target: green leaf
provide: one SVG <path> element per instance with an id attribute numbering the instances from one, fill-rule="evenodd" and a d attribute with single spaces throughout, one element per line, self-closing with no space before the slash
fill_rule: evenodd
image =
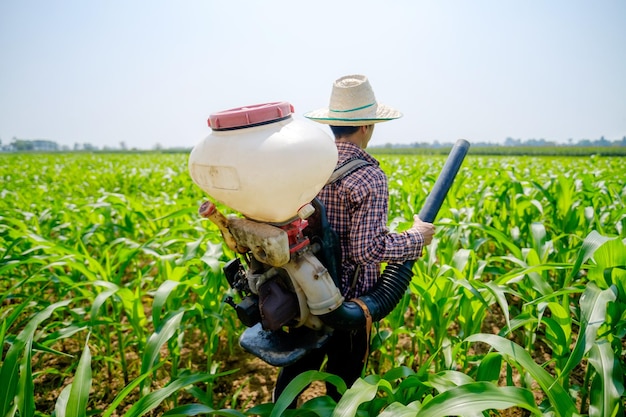
<path id="1" fill-rule="evenodd" d="M 4 361 L 0 370 L 0 400 L 0 416 L 6 416 L 9 411 L 12 407 L 13 400 L 17 390 L 19 369 L 19 357 L 23 350 L 30 347 L 36 330 L 40 323 L 49 318 L 52 313 L 58 308 L 68 305 L 72 300 L 65 300 L 50 305 L 40 312 L 33 316 L 24 328 L 18 335 L 6 354 Z M 26 366 L 30 367 L 30 363 Z"/>
<path id="2" fill-rule="evenodd" d="M 318 417 L 331 417 L 334 410 L 337 404 L 331 397 L 327 396 L 322 396 L 313 398 L 307 401 L 300 407 L 296 410 L 297 412 L 308 411 L 312 413 L 311 415 Z"/>
<path id="3" fill-rule="evenodd" d="M 345 392 L 346 388 L 345 382 L 339 377 L 335 375 L 318 371 L 307 371 L 299 375 L 290 382 L 276 401 L 271 413 L 269 417 L 280 417 L 293 401 L 307 386 L 316 381 L 322 381 L 331 383 L 336 386 L 339 393 Z"/>
<path id="4" fill-rule="evenodd" d="M 19 381 L 19 387 L 16 398 L 17 404 L 18 404 L 17 409 L 19 410 L 20 416 L 28 417 L 32 417 L 35 411 L 34 388 L 32 370 L 32 340 L 28 340 L 26 344 L 25 351 L 21 364 L 21 371 Z"/>
<path id="5" fill-rule="evenodd" d="M 581 316 L 582 314 L 578 338 L 570 356 L 562 372 L 565 377 L 580 363 L 585 353 L 589 351 L 595 342 L 598 329 L 605 321 L 606 315 L 607 303 L 616 299 L 615 286 L 604 290 L 600 290 L 595 283 L 589 282 L 580 298 Z"/>
<path id="6" fill-rule="evenodd" d="M 506 323 L 508 328 L 511 328 L 509 309 L 508 303 L 506 299 L 505 293 L 508 289 L 507 287 L 499 285 L 492 281 L 484 283 L 484 285 L 494 296 L 504 315 Z"/>
<path id="7" fill-rule="evenodd" d="M 183 254 L 182 261 L 185 262 L 196 257 L 197 255 L 198 250 L 201 244 L 205 241 L 205 237 L 201 237 L 201 238 L 195 241 L 187 243 L 185 246 L 185 249 Z"/>
<path id="8" fill-rule="evenodd" d="M 491 409 L 501 410 L 513 407 L 520 407 L 541 416 L 541 412 L 536 406 L 532 392 L 524 388 L 514 387 L 500 387 L 488 382 L 475 382 L 454 388 L 436 396 L 432 400 L 423 403 L 420 411 L 414 416 L 419 417 L 438 417 L 456 415 L 466 415 L 480 412 Z"/>
<path id="9" fill-rule="evenodd" d="M 604 236 L 593 230 L 584 240 L 569 277 L 563 287 L 568 287 L 579 272 L 582 265 L 584 263 L 591 258 L 596 250 L 611 238 Z"/>
<path id="10" fill-rule="evenodd" d="M 542 261 L 546 261 L 546 230 L 544 224 L 539 222 L 531 222 L 530 228 L 531 234 L 533 238 L 533 247 L 539 256 Z"/>
<path id="11" fill-rule="evenodd" d="M 164 220 L 169 220 L 173 219 L 177 217 L 192 216 L 197 216 L 198 211 L 197 208 L 191 207 L 187 208 L 185 208 L 169 213 L 164 216 L 157 218 L 153 219 L 152 221 L 156 222 Z"/>
<path id="12" fill-rule="evenodd" d="M 414 417 L 418 415 L 422 407 L 420 401 L 415 401 L 406 405 L 396 402 L 389 405 L 383 412 L 379 414 L 379 417 Z"/>
<path id="13" fill-rule="evenodd" d="M 117 394 L 115 398 L 103 413 L 101 417 L 110 417 L 114 413 L 116 409 L 127 396 L 144 380 L 160 367 L 164 365 L 164 362 L 161 362 L 136 378 L 127 385 Z"/>
<path id="14" fill-rule="evenodd" d="M 601 245 L 595 252 L 593 257 L 596 264 L 595 266 L 590 266 L 588 276 L 590 280 L 595 282 L 602 288 L 606 288 L 612 285 L 616 285 L 620 291 L 621 295 L 626 297 L 626 271 L 624 271 L 626 264 L 626 244 L 618 239 L 612 239 Z"/>
<path id="15" fill-rule="evenodd" d="M 497 244 L 505 246 L 517 259 L 522 259 L 522 254 L 518 246 L 511 240 L 509 236 L 498 230 L 492 227 L 477 223 L 471 223 L 466 225 L 483 231 L 487 234 L 494 238 L 494 240 Z"/>
<path id="16" fill-rule="evenodd" d="M 248 415 L 236 410 L 224 409 L 216 410 L 204 404 L 186 404 L 172 409 L 163 414 L 163 417 L 180 417 L 195 416 L 201 414 L 205 415 L 218 416 L 246 417 Z"/>
<path id="17" fill-rule="evenodd" d="M 543 368 L 536 364 L 528 352 L 518 345 L 513 342 L 499 336 L 488 334 L 476 334 L 464 339 L 469 342 L 481 342 L 489 344 L 502 354 L 507 360 L 511 360 L 522 366 L 539 385 L 548 397 L 550 403 L 561 417 L 572 416 L 576 411 L 574 403 L 566 390 L 561 385 L 557 384 L 554 378 Z"/>
<path id="18" fill-rule="evenodd" d="M 140 398 L 124 415 L 124 417 L 138 417 L 146 414 L 158 406 L 163 401 L 173 394 L 186 387 L 187 386 L 206 381 L 216 377 L 216 375 L 210 374 L 196 374 L 192 375 L 188 375 L 175 380 L 163 388 L 149 393 L 149 394 Z"/>
<path id="19" fill-rule="evenodd" d="M 66 413 L 67 405 L 69 398 L 71 388 L 71 384 L 66 385 L 63 389 L 59 395 L 55 404 L 55 413 L 56 417 L 66 417 Z"/>
<path id="20" fill-rule="evenodd" d="M 589 362 L 595 370 L 600 383 L 595 383 L 592 387 L 590 396 L 591 402 L 589 409 L 589 413 L 590 417 L 600 417 L 618 415 L 617 412 L 620 407 L 620 399 L 624 392 L 624 387 L 622 382 L 623 376 L 619 361 L 615 358 L 614 353 L 609 343 L 604 340 L 593 345 L 590 351 Z"/>
<path id="21" fill-rule="evenodd" d="M 542 320 L 546 327 L 546 338 L 555 355 L 562 358 L 569 350 L 571 343 L 571 324 L 572 319 L 569 313 L 559 304 L 555 302 L 549 303 L 540 303 L 538 307 L 539 313 L 539 318 L 538 327 Z M 546 318 L 542 318 L 546 308 L 550 308 L 551 316 Z"/>
<path id="22" fill-rule="evenodd" d="M 92 382 L 91 355 L 88 344 L 89 336 L 87 338 L 75 375 L 74 379 L 71 385 L 72 387 L 69 395 L 66 412 L 66 417 L 86 417 L 87 413 L 87 405 L 89 397 L 89 392 L 91 388 Z"/>
<path id="23" fill-rule="evenodd" d="M 547 271 L 551 271 L 555 268 L 543 268 L 539 271 L 531 270 L 528 271 L 527 275 L 532 284 L 532 287 L 542 295 L 547 295 L 553 292 L 552 288 L 543 276 L 538 273 L 540 272 Z M 523 251 L 525 260 L 530 267 L 541 267 L 547 264 L 540 257 L 538 253 L 535 249 L 524 249 Z"/>
<path id="24" fill-rule="evenodd" d="M 97 320 L 99 315 L 98 313 L 101 307 L 105 301 L 117 292 L 119 288 L 115 286 L 116 288 L 100 292 L 93 301 L 90 313 L 90 319 L 92 327 Z M 114 285 L 116 284 L 111 284 Z"/>
<path id="25" fill-rule="evenodd" d="M 439 392 L 444 392 L 457 386 L 458 386 L 470 383 L 475 381 L 471 377 L 458 371 L 446 370 L 433 375 L 430 375 L 428 379 L 428 383 Z"/>
<path id="26" fill-rule="evenodd" d="M 2 319 L 2 324 L 0 327 L 0 347 L 4 348 L 4 344 L 7 327 L 7 321 L 5 318 L 3 321 Z"/>
<path id="27" fill-rule="evenodd" d="M 160 326 L 160 321 L 163 308 L 168 298 L 171 293 L 180 283 L 175 281 L 170 280 L 166 280 L 160 285 L 155 294 L 152 306 L 152 317 L 154 326 L 157 328 Z"/>
<path id="28" fill-rule="evenodd" d="M 383 375 L 383 379 L 391 382 L 397 379 L 406 378 L 412 375 L 416 375 L 414 371 L 408 367 L 404 366 L 399 366 L 388 371 Z"/>
<path id="29" fill-rule="evenodd" d="M 379 387 L 386 386 L 387 390 L 392 390 L 389 382 L 383 379 L 380 379 L 376 382 L 370 382 L 370 380 L 359 378 L 355 382 L 350 389 L 348 389 L 342 397 L 332 415 L 332 417 L 351 417 L 355 416 L 358 408 L 361 404 L 372 400 L 377 394 Z"/>
<path id="30" fill-rule="evenodd" d="M 496 382 L 499 380 L 502 364 L 502 357 L 499 353 L 495 352 L 491 352 L 483 357 L 478 367 L 476 379 L 477 381 Z"/>
<path id="31" fill-rule="evenodd" d="M 141 373 L 145 373 L 148 369 L 154 365 L 159 356 L 161 347 L 169 340 L 180 327 L 180 323 L 184 314 L 185 310 L 180 310 L 172 315 L 162 323 L 162 326 L 154 333 L 148 339 L 142 358 Z"/>

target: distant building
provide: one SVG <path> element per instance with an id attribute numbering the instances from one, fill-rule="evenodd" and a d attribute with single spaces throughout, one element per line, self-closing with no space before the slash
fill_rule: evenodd
<path id="1" fill-rule="evenodd" d="M 5 152 L 22 152 L 26 151 L 43 152 L 50 152 L 59 151 L 60 149 L 59 145 L 55 142 L 50 140 L 44 140 L 40 139 L 32 140 L 18 139 L 14 137 L 12 143 L 5 145 L 0 146 L 0 151 Z"/>
<path id="2" fill-rule="evenodd" d="M 47 140 L 32 140 L 31 142 L 33 151 L 58 151 L 59 147 L 57 143 L 53 141 Z"/>
<path id="3" fill-rule="evenodd" d="M 0 148 L 0 152 L 13 152 L 16 150 L 13 144 L 8 144 L 6 145 L 1 145 Z"/>

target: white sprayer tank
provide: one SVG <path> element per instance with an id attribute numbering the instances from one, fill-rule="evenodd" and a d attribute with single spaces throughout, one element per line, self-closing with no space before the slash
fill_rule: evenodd
<path id="1" fill-rule="evenodd" d="M 315 125 L 292 118 L 293 108 L 288 102 L 275 102 L 232 109 L 212 114 L 208 121 L 213 132 L 194 147 L 189 158 L 189 171 L 194 182 L 212 198 L 252 220 L 279 224 L 295 219 L 300 208 L 314 199 L 332 173 L 337 163 L 337 149 L 331 137 Z"/>

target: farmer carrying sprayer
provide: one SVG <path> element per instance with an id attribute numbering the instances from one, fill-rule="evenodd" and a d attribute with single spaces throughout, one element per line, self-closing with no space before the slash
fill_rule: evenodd
<path id="1" fill-rule="evenodd" d="M 212 201 L 206 201 L 199 209 L 200 215 L 211 220 L 219 229 L 225 243 L 237 256 L 224 266 L 224 274 L 233 291 L 226 300 L 235 310 L 240 321 L 248 327 L 240 337 L 240 346 L 270 364 L 281 368 L 274 393 L 276 399 L 293 378 L 307 370 L 318 369 L 328 356 L 326 371 L 341 376 L 349 387 L 360 376 L 367 361 L 371 324 L 383 318 L 393 310 L 409 287 L 414 263 L 434 234 L 433 222 L 469 147 L 467 141 L 457 141 L 412 227 L 401 233 L 390 233 L 387 228 L 388 189 L 386 177 L 375 159 L 364 151 L 373 133 L 375 124 L 401 117 L 398 111 L 377 102 L 367 78 L 360 74 L 339 78 L 333 86 L 329 108 L 311 112 L 304 116 L 330 126 L 336 140 L 314 124 L 292 118 L 293 108 L 288 102 L 273 102 L 231 109 L 212 114 L 208 121 L 213 133 L 194 147 L 189 158 L 189 171 L 194 182 L 215 200 L 240 214 L 223 215 Z M 330 385 L 326 388 L 333 399 L 340 400 L 336 389 Z M 388 263 L 381 275 L 383 262 Z"/>
<path id="2" fill-rule="evenodd" d="M 362 75 L 347 75 L 335 81 L 332 90 L 329 107 L 307 113 L 305 117 L 317 122 L 330 125 L 338 152 L 338 168 L 354 160 L 363 161 L 362 165 L 338 180 L 325 186 L 317 196 L 325 207 L 330 226 L 338 233 L 341 249 L 341 273 L 340 290 L 346 301 L 365 295 L 377 281 L 380 275 L 382 262 L 397 263 L 420 257 L 424 247 L 431 242 L 435 228 L 431 223 L 425 223 L 416 216 L 412 227 L 401 233 L 390 233 L 387 228 L 388 212 L 388 191 L 387 178 L 376 159 L 364 151 L 373 135 L 375 124 L 402 117 L 400 112 L 377 101 L 368 79 Z M 329 340 L 322 348 L 314 350 L 294 364 L 281 368 L 274 393 L 276 399 L 291 380 L 304 371 L 319 369 L 326 355 L 327 359 L 326 371 L 340 376 L 349 387 L 360 377 L 367 360 L 370 330 L 366 323 L 355 329 L 335 329 Z M 340 397 L 333 384 L 327 384 L 327 393 L 338 402 Z"/>

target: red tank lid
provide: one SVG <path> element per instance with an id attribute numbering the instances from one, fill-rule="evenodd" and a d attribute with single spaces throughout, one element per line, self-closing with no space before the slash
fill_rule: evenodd
<path id="1" fill-rule="evenodd" d="M 222 111 L 211 114 L 208 120 L 208 124 L 210 128 L 218 130 L 240 128 L 253 125 L 270 122 L 284 118 L 291 115 L 294 111 L 294 107 L 289 102 L 273 102 L 240 107 Z"/>

